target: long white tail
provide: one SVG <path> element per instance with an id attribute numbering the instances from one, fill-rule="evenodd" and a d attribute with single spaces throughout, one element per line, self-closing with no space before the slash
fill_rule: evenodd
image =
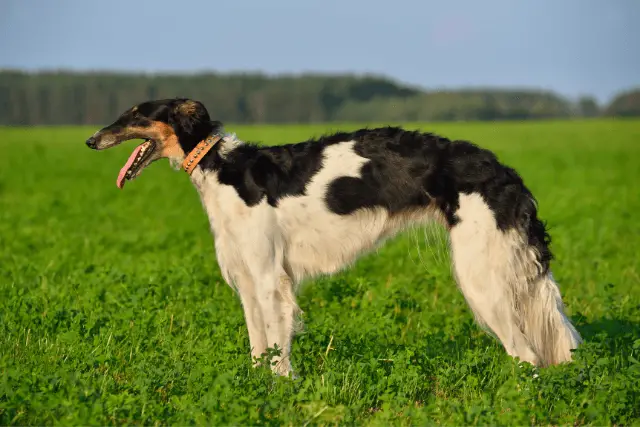
<path id="1" fill-rule="evenodd" d="M 548 266 L 551 255 L 548 249 L 543 224 L 537 219 L 533 200 L 526 206 L 525 218 L 520 225 L 501 230 L 496 220 L 496 214 L 478 193 L 460 194 L 457 212 L 458 222 L 450 228 L 453 270 L 459 285 L 478 322 L 496 335 L 510 355 L 538 366 L 545 366 L 572 360 L 571 350 L 577 347 L 581 341 L 581 337 L 565 314 L 560 292 L 553 278 Z"/>
<path id="2" fill-rule="evenodd" d="M 528 296 L 528 303 L 523 305 L 519 314 L 524 335 L 528 338 L 534 350 L 539 356 L 540 365 L 545 366 L 572 360 L 571 350 L 576 348 L 582 341 L 579 334 L 565 314 L 562 300 L 559 289 L 552 276 L 550 271 L 531 285 L 532 295 Z"/>

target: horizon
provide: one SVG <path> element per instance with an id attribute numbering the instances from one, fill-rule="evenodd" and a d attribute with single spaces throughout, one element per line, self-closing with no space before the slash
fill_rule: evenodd
<path id="1" fill-rule="evenodd" d="M 64 73 L 80 75 L 99 74 L 126 75 L 152 77 L 157 76 L 182 77 L 208 75 L 225 76 L 261 76 L 269 79 L 286 78 L 301 78 L 306 76 L 327 77 L 335 77 L 348 76 L 360 78 L 376 78 L 388 80 L 399 86 L 416 90 L 426 93 L 443 92 L 479 92 L 483 91 L 502 92 L 514 92 L 547 93 L 559 96 L 570 102 L 576 102 L 582 97 L 591 97 L 601 106 L 608 104 L 616 97 L 623 93 L 640 89 L 640 84 L 627 87 L 615 92 L 607 99 L 601 100 L 591 94 L 585 93 L 575 96 L 571 96 L 552 89 L 545 89 L 534 85 L 494 86 L 486 85 L 464 86 L 425 87 L 418 84 L 409 83 L 387 75 L 381 74 L 350 72 L 281 72 L 271 73 L 263 71 L 244 71 L 240 70 L 220 71 L 214 69 L 208 70 L 162 71 L 151 71 L 108 69 L 91 69 L 81 70 L 60 68 L 56 69 L 39 69 L 33 70 L 13 68 L 0 68 L 0 72 L 14 72 L 34 75 L 52 73 Z"/>

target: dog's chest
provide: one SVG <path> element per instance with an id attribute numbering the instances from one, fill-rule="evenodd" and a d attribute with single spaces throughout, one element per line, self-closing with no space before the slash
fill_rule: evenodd
<path id="1" fill-rule="evenodd" d="M 207 215 L 214 240 L 216 255 L 221 272 L 224 278 L 230 285 L 233 281 L 234 272 L 239 271 L 243 266 L 245 259 L 249 258 L 248 252 L 256 235 L 257 228 L 261 225 L 255 222 L 256 209 L 247 207 L 243 200 L 238 196 L 235 189 L 231 186 L 220 184 L 215 173 L 196 170 L 192 176 L 192 181 L 198 191 L 203 206 Z"/>

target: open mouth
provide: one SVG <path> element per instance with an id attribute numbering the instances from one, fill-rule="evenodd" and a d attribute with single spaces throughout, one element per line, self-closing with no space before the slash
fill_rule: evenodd
<path id="1" fill-rule="evenodd" d="M 120 171 L 117 180 L 117 187 L 121 189 L 123 188 L 125 181 L 135 179 L 141 172 L 146 162 L 151 156 L 155 148 L 155 144 L 151 139 L 146 139 L 142 144 L 138 145 L 129 157 L 127 161 Z"/>

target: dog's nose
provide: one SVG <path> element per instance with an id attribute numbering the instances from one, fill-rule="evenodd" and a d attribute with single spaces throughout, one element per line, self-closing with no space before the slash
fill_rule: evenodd
<path id="1" fill-rule="evenodd" d="M 95 148 L 96 146 L 96 142 L 94 138 L 92 137 L 90 137 L 90 138 L 86 140 L 86 145 L 91 148 Z"/>

